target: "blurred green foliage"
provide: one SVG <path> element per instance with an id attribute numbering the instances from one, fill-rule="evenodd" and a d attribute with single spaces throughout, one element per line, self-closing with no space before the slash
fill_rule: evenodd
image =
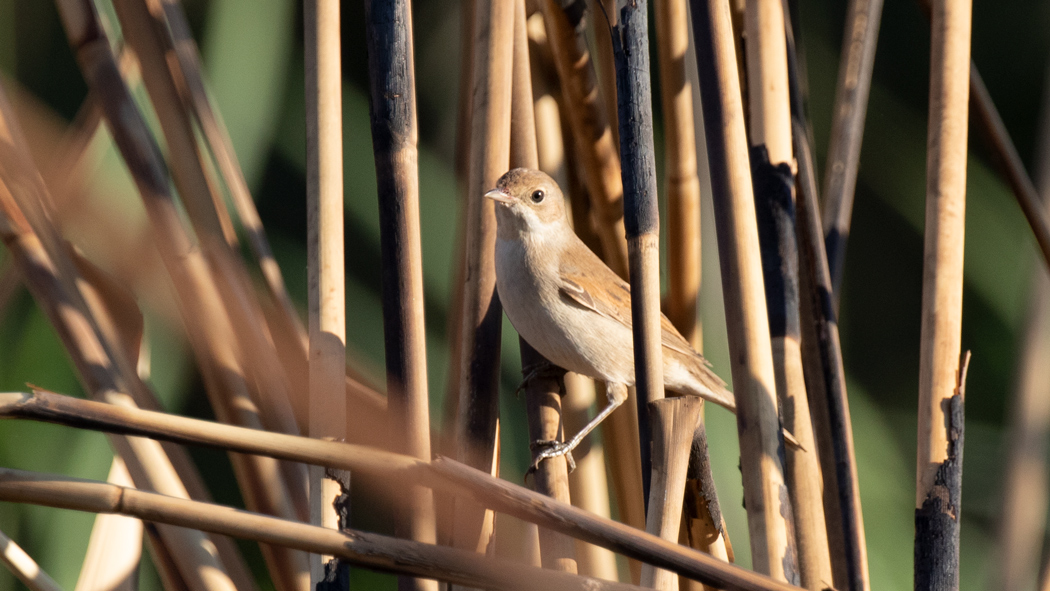
<path id="1" fill-rule="evenodd" d="M 915 426 L 921 277 L 929 36 L 927 23 L 914 0 L 890 0 L 885 7 L 846 266 L 841 321 L 873 584 L 875 589 L 908 589 L 911 585 Z M 223 114 L 290 289 L 302 306 L 306 292 L 305 151 L 301 5 L 291 1 L 192 0 L 185 4 L 206 64 L 212 94 Z M 961 578 L 964 590 L 982 588 L 991 562 L 1001 474 L 1003 426 L 1015 378 L 1019 329 L 1023 327 L 1029 275 L 1039 271 L 1025 221 L 975 138 L 969 168 L 963 346 L 974 351 L 968 387 Z M 453 172 L 460 30 L 457 1 L 421 0 L 414 4 L 429 375 L 433 426 L 439 433 L 447 375 L 447 326 L 459 192 Z M 344 113 L 348 335 L 350 356 L 360 370 L 382 384 L 383 356 L 377 206 L 369 125 L 362 3 L 343 3 Z M 1033 163 L 1050 41 L 1050 5 L 1032 0 L 975 4 L 973 55 L 1025 160 Z M 86 91 L 51 3 L 34 0 L 0 0 L 0 68 L 5 86 L 21 85 L 68 122 L 83 100 Z M 69 394 L 83 394 L 59 342 L 28 294 L 19 292 L 0 318 L 0 390 L 22 390 L 26 381 Z M 104 436 L 33 423 L 0 422 L 0 465 L 105 479 L 111 457 Z M 0 529 L 25 547 L 64 588 L 73 589 L 93 517 L 43 508 L 2 505 Z M 800 0 L 801 42 L 808 68 L 809 102 L 819 166 L 824 162 L 845 8 L 843 1 Z M 181 340 L 147 307 L 153 384 L 171 412 L 210 417 L 200 381 Z M 734 418 L 720 409 L 709 410 L 708 421 L 715 475 L 739 563 L 750 565 Z M 528 453 L 522 401 L 510 395 L 519 380 L 516 334 L 504 324 L 503 477 L 520 482 Z M 705 198 L 702 312 L 706 354 L 722 377 L 729 379 L 720 286 L 710 204 Z M 114 230 L 142 223 L 141 207 L 112 148 L 99 144 L 100 166 L 90 184 L 115 215 Z M 241 502 L 223 454 L 193 451 L 218 501 Z M 389 507 L 366 489 L 356 492 L 356 526 L 389 533 Z M 354 570 L 356 588 L 392 588 L 393 578 Z M 269 587 L 258 551 L 245 544 L 264 589 Z M 155 574 L 146 566 L 141 589 L 159 589 Z M 0 571 L 0 591 L 20 586 L 8 573 Z"/>

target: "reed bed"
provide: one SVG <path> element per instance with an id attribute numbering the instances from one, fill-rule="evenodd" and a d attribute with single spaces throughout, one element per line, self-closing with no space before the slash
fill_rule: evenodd
<path id="1" fill-rule="evenodd" d="M 882 20 L 882 0 L 854 0 L 842 7 L 820 0 L 513 0 L 306 2 L 252 7 L 159 0 L 60 0 L 0 10 L 0 419 L 0 564 L 0 588 L 172 591 L 348 591 L 354 589 L 656 589 L 815 590 L 1028 588 L 1037 580 L 1048 495 L 1043 367 L 1050 242 L 1045 190 L 1027 171 L 1034 115 L 1003 81 L 1027 66 L 980 43 L 998 25 L 965 2 L 929 2 L 930 25 L 919 14 Z M 570 455 L 550 457 L 543 450 L 570 439 L 603 408 L 604 383 L 550 364 L 576 332 L 529 344 L 505 320 L 497 287 L 497 240 L 539 240 L 497 230 L 496 203 L 484 197 L 508 168 L 542 169 L 561 185 L 570 228 L 630 289 L 635 378 L 625 403 Z M 672 324 L 735 392 L 736 416 L 664 388 Z M 932 32 L 929 42 L 901 32 L 907 17 Z M 828 34 L 827 13 L 845 18 L 843 36 Z M 216 56 L 240 48 L 244 54 L 223 71 Z M 967 439 L 967 507 L 962 507 L 963 440 Z M 970 109 L 980 138 L 969 151 Z M 997 437 L 1009 442 L 1003 459 L 993 455 Z M 971 543 L 990 559 L 966 559 Z"/>

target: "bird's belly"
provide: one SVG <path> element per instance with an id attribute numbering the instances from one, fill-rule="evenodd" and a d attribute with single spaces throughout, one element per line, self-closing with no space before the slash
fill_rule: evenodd
<path id="1" fill-rule="evenodd" d="M 568 370 L 599 379 L 629 384 L 634 383 L 632 336 L 629 329 L 616 321 L 570 303 L 561 297 L 553 273 L 550 281 L 544 281 L 543 273 L 533 272 L 522 258 L 515 260 L 513 248 L 497 249 L 497 286 L 503 307 L 513 326 L 528 343 L 551 362 Z"/>

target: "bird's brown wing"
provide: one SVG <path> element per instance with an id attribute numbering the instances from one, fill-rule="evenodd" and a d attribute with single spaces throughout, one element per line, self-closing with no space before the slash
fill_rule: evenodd
<path id="1" fill-rule="evenodd" d="M 607 267 L 596 255 L 581 242 L 564 251 L 559 267 L 559 291 L 562 297 L 573 304 L 619 322 L 628 328 L 632 328 L 630 285 Z M 699 357 L 689 344 L 674 327 L 666 316 L 661 313 L 662 345 L 685 355 Z"/>

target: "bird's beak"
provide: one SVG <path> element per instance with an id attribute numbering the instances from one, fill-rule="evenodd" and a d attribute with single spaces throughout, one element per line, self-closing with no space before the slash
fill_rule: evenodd
<path id="1" fill-rule="evenodd" d="M 514 200 L 512 196 L 503 191 L 502 189 L 496 188 L 485 193 L 484 196 L 500 203 L 507 204 L 513 203 Z"/>

